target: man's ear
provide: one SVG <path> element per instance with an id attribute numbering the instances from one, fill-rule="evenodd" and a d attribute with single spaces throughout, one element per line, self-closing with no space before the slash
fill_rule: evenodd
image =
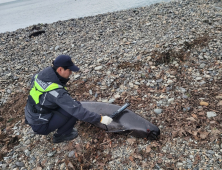
<path id="1" fill-rule="evenodd" d="M 58 72 L 56 73 L 61 73 L 62 69 L 62 67 L 58 67 L 56 71 Z"/>

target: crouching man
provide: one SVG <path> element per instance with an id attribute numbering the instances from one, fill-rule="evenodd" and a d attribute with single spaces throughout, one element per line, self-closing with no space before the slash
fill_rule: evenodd
<path id="1" fill-rule="evenodd" d="M 39 134 L 46 135 L 53 131 L 57 130 L 53 137 L 53 143 L 60 143 L 60 142 L 72 140 L 78 136 L 78 133 L 74 126 L 77 120 L 79 120 L 91 123 L 96 123 L 100 122 L 103 124 L 107 125 L 112 122 L 112 118 L 105 116 L 101 116 L 97 113 L 91 112 L 82 107 L 80 102 L 73 100 L 67 91 L 66 84 L 69 80 L 70 75 L 74 72 L 80 71 L 79 69 L 72 61 L 70 56 L 66 55 L 59 55 L 53 62 L 53 67 L 48 67 L 39 72 L 38 74 L 34 75 L 31 81 L 31 89 L 30 93 L 28 97 L 27 104 L 25 108 L 25 114 L 26 122 L 32 127 L 33 131 Z"/>

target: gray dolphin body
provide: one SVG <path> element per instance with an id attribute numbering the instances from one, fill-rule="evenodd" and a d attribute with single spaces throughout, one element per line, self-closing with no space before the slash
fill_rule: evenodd
<path id="1" fill-rule="evenodd" d="M 160 131 L 158 127 L 154 125 L 147 120 L 135 113 L 127 109 L 121 113 L 112 120 L 111 124 L 110 124 L 106 126 L 106 125 L 100 123 L 94 124 L 96 126 L 100 128 L 104 129 L 108 132 L 121 133 L 128 133 L 133 136 L 139 138 L 156 139 L 160 135 Z M 116 105 L 107 103 L 97 102 L 81 102 L 82 106 L 88 110 L 99 114 L 105 116 L 112 116 L 113 113 L 118 110 L 121 106 Z"/>

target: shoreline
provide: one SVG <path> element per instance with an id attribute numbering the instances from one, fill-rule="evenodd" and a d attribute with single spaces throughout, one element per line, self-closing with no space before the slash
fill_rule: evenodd
<path id="1" fill-rule="evenodd" d="M 182 169 L 221 169 L 222 161 L 222 127 L 221 123 L 222 119 L 221 111 L 222 99 L 221 81 L 222 65 L 222 2 L 201 0 L 194 1 L 190 0 L 154 4 L 149 6 L 87 17 L 55 22 L 51 24 L 38 24 L 14 31 L 0 34 L 0 66 L 1 119 L 6 120 L 17 117 L 20 121 L 1 123 L 2 133 L 11 139 L 16 137 L 16 145 L 7 150 L 7 144 L 2 142 L 1 154 L 4 154 L 0 167 L 5 168 L 32 169 L 36 168 L 41 169 L 59 168 L 96 169 L 103 168 L 110 169 L 123 168 L 144 169 L 165 169 L 169 168 Z M 79 101 L 90 100 L 105 102 L 121 105 L 125 102 L 132 103 L 129 109 L 157 125 L 161 131 L 161 138 L 157 141 L 148 141 L 144 139 L 135 139 L 130 136 L 108 134 L 85 123 L 78 122 L 77 126 L 80 136 L 73 143 L 69 142 L 54 145 L 50 142 L 52 135 L 44 136 L 32 134 L 30 127 L 24 124 L 24 116 L 21 106 L 25 104 L 29 82 L 33 73 L 37 72 L 47 66 L 51 65 L 53 59 L 60 54 L 69 54 L 81 71 L 71 77 L 69 85 L 70 94 Z M 13 99 L 9 96 L 20 92 L 24 94 Z"/>
<path id="2" fill-rule="evenodd" d="M 78 0 L 74 1 L 66 0 L 62 2 L 58 0 L 50 1 L 44 2 L 46 1 L 41 0 L 37 2 L 32 0 L 31 1 L 21 0 L 14 2 L 1 5 L 0 3 L 0 15 L 3 16 L 0 22 L 1 27 L 0 32 L 13 31 L 19 28 L 24 28 L 34 24 L 42 23 L 43 24 L 51 24 L 54 22 L 68 20 L 72 18 L 77 18 L 97 15 L 98 14 L 104 14 L 109 12 L 113 12 L 120 11 L 126 9 L 131 9 L 143 6 L 147 6 L 156 3 L 160 0 L 148 0 L 149 1 L 143 0 L 136 1 L 134 0 L 124 0 L 120 1 L 114 0 L 103 0 L 105 1 L 97 0 L 92 2 L 88 0 Z M 66 9 L 65 11 L 62 9 Z M 164 1 L 170 1 L 166 0 Z M 72 9 L 75 8 L 75 10 Z"/>

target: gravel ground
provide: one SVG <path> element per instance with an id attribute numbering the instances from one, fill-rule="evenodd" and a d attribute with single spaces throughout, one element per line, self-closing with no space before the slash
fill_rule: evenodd
<path id="1" fill-rule="evenodd" d="M 0 168 L 5 169 L 21 170 L 30 169 L 40 170 L 53 169 L 197 169 L 222 169 L 222 92 L 221 88 L 222 56 L 222 0 L 182 0 L 165 3 L 160 3 L 145 7 L 110 13 L 89 17 L 56 22 L 51 24 L 39 24 L 15 31 L 0 34 L 0 61 L 1 65 L 0 72 L 0 93 L 1 97 L 0 120 L 1 129 L 0 140 L 1 144 L 0 159 Z M 90 100 L 113 103 L 120 105 L 126 102 L 131 102 L 130 109 L 159 127 L 161 131 L 160 139 L 156 141 L 151 141 L 144 139 L 137 139 L 127 135 L 107 133 L 87 123 L 78 122 L 76 126 L 80 134 L 78 138 L 72 141 L 58 144 L 52 144 L 51 139 L 53 134 L 46 136 L 34 135 L 30 127 L 24 124 L 24 108 L 28 92 L 30 79 L 32 75 L 52 63 L 53 59 L 60 54 L 69 54 L 75 63 L 81 68 L 80 72 L 73 75 L 68 86 L 71 95 L 79 101 Z"/>

